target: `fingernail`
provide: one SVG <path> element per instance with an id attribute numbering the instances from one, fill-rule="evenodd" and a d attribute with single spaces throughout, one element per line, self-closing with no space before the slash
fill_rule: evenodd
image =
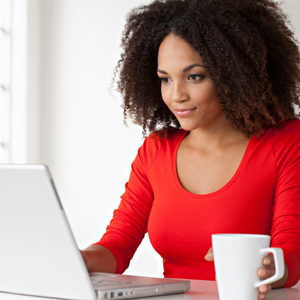
<path id="1" fill-rule="evenodd" d="M 212 261 L 213 259 L 213 255 L 209 254 L 206 254 L 204 258 L 206 261 Z"/>
<path id="2" fill-rule="evenodd" d="M 271 261 L 269 258 L 265 258 L 264 260 L 264 264 L 267 265 L 268 265 L 272 262 Z"/>
<path id="3" fill-rule="evenodd" d="M 266 274 L 266 270 L 262 269 L 260 269 L 259 274 L 259 276 L 265 276 Z"/>
<path id="4" fill-rule="evenodd" d="M 266 292 L 268 291 L 266 290 L 268 290 L 266 286 L 262 286 L 261 289 L 263 293 Z"/>

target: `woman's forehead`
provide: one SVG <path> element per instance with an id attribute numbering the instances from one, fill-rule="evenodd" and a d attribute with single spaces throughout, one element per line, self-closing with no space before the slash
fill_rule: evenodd
<path id="1" fill-rule="evenodd" d="M 200 65 L 204 65 L 203 60 L 199 53 L 189 44 L 185 40 L 180 37 L 173 35 L 175 34 L 167 35 L 160 45 L 158 52 L 158 65 L 173 64 L 171 63 L 177 64 L 181 62 L 185 64 L 189 62 L 193 64 L 197 63 Z"/>

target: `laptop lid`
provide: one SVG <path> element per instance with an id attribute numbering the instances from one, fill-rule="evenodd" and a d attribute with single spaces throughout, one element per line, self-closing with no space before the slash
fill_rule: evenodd
<path id="1" fill-rule="evenodd" d="M 58 298 L 81 299 L 95 299 L 96 295 L 82 258 L 72 234 L 49 172 L 46 166 L 40 165 L 0 165 L 0 267 L 0 291 Z"/>
<path id="2" fill-rule="evenodd" d="M 73 236 L 48 168 L 43 165 L 0 165 L 0 254 L 0 291 L 7 292 L 57 298 L 76 299 L 118 299 L 159 295 L 185 292 L 189 290 L 189 281 L 108 274 L 89 274 Z M 92 281 L 98 287 L 96 292 L 93 286 Z M 105 280 L 104 284 L 99 284 Z"/>

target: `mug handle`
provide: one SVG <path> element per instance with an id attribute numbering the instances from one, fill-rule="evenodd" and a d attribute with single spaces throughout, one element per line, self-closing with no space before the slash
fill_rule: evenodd
<path id="1" fill-rule="evenodd" d="M 281 248 L 264 248 L 260 250 L 261 255 L 262 254 L 265 254 L 272 253 L 274 258 L 275 268 L 275 273 L 273 276 L 262 281 L 258 281 L 254 284 L 256 288 L 262 285 L 269 284 L 274 282 L 280 279 L 284 276 L 285 267 L 284 266 L 284 261 L 283 252 Z"/>

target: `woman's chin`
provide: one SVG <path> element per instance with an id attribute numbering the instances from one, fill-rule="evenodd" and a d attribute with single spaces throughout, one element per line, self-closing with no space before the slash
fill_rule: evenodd
<path id="1" fill-rule="evenodd" d="M 187 124 L 183 122 L 181 123 L 180 124 L 181 128 L 186 131 L 191 131 L 196 129 L 197 127 L 190 124 Z"/>

